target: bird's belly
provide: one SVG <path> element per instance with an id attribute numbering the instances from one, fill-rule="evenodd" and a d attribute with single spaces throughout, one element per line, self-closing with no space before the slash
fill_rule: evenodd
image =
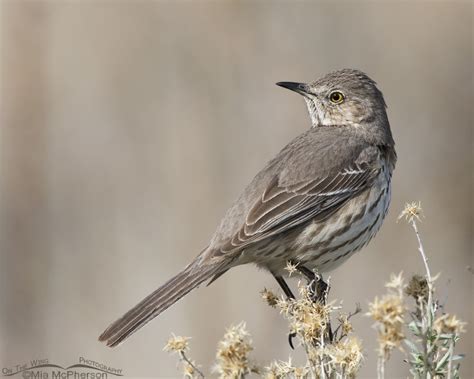
<path id="1" fill-rule="evenodd" d="M 294 259 L 309 268 L 321 272 L 331 271 L 345 261 L 354 253 L 359 250 L 370 241 L 380 228 L 389 206 L 391 194 L 390 182 L 381 178 L 371 189 L 346 203 L 341 209 L 324 222 L 312 222 L 305 228 L 295 240 L 294 247 Z"/>
<path id="2" fill-rule="evenodd" d="M 263 241 L 253 248 L 248 250 L 244 250 L 240 257 L 238 264 L 253 263 L 268 270 L 277 275 L 289 275 L 285 268 L 289 261 L 295 261 L 312 270 L 322 273 L 333 270 L 369 242 L 380 228 L 389 206 L 391 194 L 390 179 L 381 174 L 374 184 L 366 191 L 350 200 L 336 212 L 324 221 L 312 221 L 305 226 L 287 233 L 279 238 L 274 238 Z"/>

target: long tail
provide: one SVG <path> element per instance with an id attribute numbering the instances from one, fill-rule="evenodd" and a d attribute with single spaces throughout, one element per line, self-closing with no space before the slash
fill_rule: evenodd
<path id="1" fill-rule="evenodd" d="M 106 342 L 107 346 L 113 347 L 118 345 L 131 335 L 192 290 L 208 279 L 218 274 L 222 271 L 222 264 L 214 264 L 207 262 L 203 263 L 199 257 L 195 261 L 159 288 L 144 299 L 120 318 L 111 324 L 99 337 L 99 341 Z"/>

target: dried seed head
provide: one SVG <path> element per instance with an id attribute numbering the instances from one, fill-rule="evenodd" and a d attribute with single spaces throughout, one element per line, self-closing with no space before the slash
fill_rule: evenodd
<path id="1" fill-rule="evenodd" d="M 420 219 L 423 215 L 423 211 L 421 206 L 421 202 L 414 202 L 410 203 L 406 203 L 405 206 L 404 210 L 402 211 L 398 217 L 398 220 L 405 218 L 408 222 L 412 222 L 415 218 L 419 221 L 421 221 Z"/>
<path id="2" fill-rule="evenodd" d="M 251 345 L 251 341 L 250 336 L 246 329 L 245 324 L 243 322 L 235 326 L 231 326 L 226 332 L 223 338 L 219 343 L 216 356 L 217 358 L 217 363 L 214 370 L 219 374 L 221 378 L 239 378 L 252 372 L 257 372 L 259 371 L 257 367 L 252 365 L 249 360 L 249 354 L 253 349 Z"/>
<path id="3" fill-rule="evenodd" d="M 409 296 L 413 297 L 417 301 L 421 300 L 425 302 L 427 301 L 429 293 L 429 288 L 428 283 L 425 277 L 418 275 L 414 275 L 410 280 L 408 285 L 405 290 L 405 293 Z"/>
<path id="4" fill-rule="evenodd" d="M 388 358 L 392 349 L 400 346 L 400 344 L 405 338 L 403 331 L 405 307 L 403 302 L 403 298 L 394 294 L 387 294 L 380 300 L 376 297 L 373 302 L 369 304 L 369 311 L 367 314 L 370 316 L 376 321 L 375 326 L 378 332 L 379 338 L 379 354 L 384 357 Z"/>
<path id="5" fill-rule="evenodd" d="M 451 334 L 458 335 L 461 333 L 465 332 L 465 327 L 466 323 L 456 318 L 456 315 L 444 314 L 435 320 L 434 324 L 434 328 L 438 334 Z"/>
<path id="6" fill-rule="evenodd" d="M 264 379 L 276 379 L 291 378 L 300 379 L 307 378 L 309 373 L 309 367 L 299 367 L 293 366 L 291 356 L 288 361 L 275 361 L 268 367 L 266 369 L 267 372 Z"/>
<path id="7" fill-rule="evenodd" d="M 277 295 L 271 291 L 265 288 L 261 293 L 262 297 L 267 303 L 270 306 L 274 308 L 276 307 L 279 301 L 279 299 Z"/>
<path id="8" fill-rule="evenodd" d="M 386 288 L 395 290 L 400 295 L 405 287 L 405 284 L 403 274 L 403 272 L 401 272 L 397 275 L 396 275 L 392 273 L 390 276 L 390 281 L 385 284 Z"/>
<path id="9" fill-rule="evenodd" d="M 362 365 L 363 357 L 362 349 L 360 341 L 355 336 L 328 346 L 326 353 L 330 358 L 331 365 L 334 365 L 349 378 L 354 377 Z"/>
<path id="10" fill-rule="evenodd" d="M 188 342 L 190 339 L 190 337 L 175 336 L 174 333 L 173 335 L 167 342 L 163 349 L 164 351 L 171 352 L 178 352 L 178 353 L 187 351 L 188 349 Z"/>
<path id="11" fill-rule="evenodd" d="M 297 271 L 297 264 L 292 263 L 291 261 L 287 261 L 285 269 L 288 273 L 289 277 L 290 276 Z"/>
<path id="12" fill-rule="evenodd" d="M 349 320 L 349 316 L 345 314 L 340 314 L 338 318 L 339 324 L 340 322 L 341 334 L 342 336 L 346 336 L 352 332 L 353 331 L 353 327 Z"/>

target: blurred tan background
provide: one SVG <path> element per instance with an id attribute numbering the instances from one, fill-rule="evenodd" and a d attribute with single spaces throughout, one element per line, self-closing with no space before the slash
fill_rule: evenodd
<path id="1" fill-rule="evenodd" d="M 391 210 L 377 239 L 332 275 L 332 298 L 342 299 L 348 311 L 359 301 L 366 311 L 368 301 L 384 292 L 383 284 L 392 272 L 424 272 L 411 229 L 395 219 L 406 201 L 420 200 L 427 216 L 420 227 L 433 272 L 443 272 L 437 288 L 448 309 L 470 324 L 457 352 L 468 354 L 463 364 L 463 378 L 473 378 L 473 276 L 465 267 L 473 265 L 472 214 L 473 2 L 428 2 L 354 3 L 280 2 L 40 1 L 1 1 L 0 220 L 0 367 L 40 358 L 62 365 L 74 364 L 80 355 L 123 369 L 127 377 L 179 377 L 174 358 L 161 351 L 171 332 L 191 336 L 192 357 L 208 368 L 214 358 L 216 343 L 230 324 L 245 320 L 255 342 L 254 358 L 264 363 L 299 355 L 288 348 L 285 322 L 259 298 L 263 287 L 278 288 L 270 276 L 250 266 L 234 269 L 211 286 L 193 292 L 117 349 L 111 350 L 97 342 L 97 336 L 112 321 L 184 266 L 207 242 L 224 211 L 253 176 L 280 148 L 310 125 L 302 98 L 273 84 L 278 81 L 309 81 L 331 70 L 346 67 L 360 68 L 376 80 L 384 93 L 399 155 L 395 176 Z M 360 377 L 376 376 L 375 333 L 367 316 L 355 318 L 356 333 L 363 339 L 367 358 Z M 387 368 L 388 377 L 406 377 L 408 370 L 397 353 Z"/>

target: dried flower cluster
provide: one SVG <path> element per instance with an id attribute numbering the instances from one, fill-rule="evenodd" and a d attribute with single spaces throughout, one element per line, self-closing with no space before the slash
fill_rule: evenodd
<path id="1" fill-rule="evenodd" d="M 308 366 L 302 367 L 298 367 L 294 365 L 291 358 L 287 361 L 278 361 L 272 362 L 270 366 L 266 368 L 267 371 L 265 375 L 265 379 L 279 379 L 288 378 L 301 379 L 308 378 L 310 372 Z"/>
<path id="2" fill-rule="evenodd" d="M 432 277 L 425 252 L 417 226 L 422 211 L 420 203 L 406 204 L 404 211 L 400 214 L 399 219 L 405 218 L 412 227 L 417 238 L 419 251 L 425 266 L 426 276 L 414 275 L 406 286 L 404 283 L 402 275 L 394 276 L 388 285 L 389 293 L 380 300 L 376 299 L 369 306 L 369 315 L 376 321 L 375 325 L 379 335 L 379 354 L 378 377 L 383 379 L 385 362 L 390 356 L 390 351 L 396 347 L 401 348 L 402 341 L 408 348 L 408 355 L 406 360 L 410 366 L 410 371 L 415 378 L 459 378 L 459 361 L 463 356 L 454 354 L 454 347 L 464 329 L 464 324 L 453 315 L 440 313 L 438 302 L 434 300 L 435 292 L 434 283 L 438 276 Z M 404 294 L 416 300 L 414 307 L 408 307 Z M 404 325 L 408 325 L 409 334 L 405 335 L 404 330 Z"/>
<path id="3" fill-rule="evenodd" d="M 241 323 L 235 326 L 231 326 L 226 332 L 223 339 L 219 343 L 217 353 L 216 355 L 217 361 L 214 371 L 219 374 L 220 378 L 242 378 L 246 375 L 252 373 L 259 373 L 258 367 L 250 362 L 249 355 L 253 348 L 251 344 L 250 336 L 245 327 L 245 323 Z"/>
<path id="4" fill-rule="evenodd" d="M 379 367 L 378 378 L 384 378 L 384 364 L 390 357 L 390 353 L 394 348 L 398 348 L 405 353 L 402 343 L 408 347 L 409 354 L 406 360 L 410 365 L 410 370 L 415 378 L 421 377 L 430 378 L 440 377 L 453 378 L 459 378 L 459 364 L 453 366 L 452 362 L 459 360 L 462 356 L 454 354 L 455 343 L 459 340 L 460 333 L 464 332 L 465 323 L 461 321 L 455 316 L 445 313 L 438 316 L 439 308 L 436 302 L 428 303 L 434 292 L 430 297 L 427 291 L 427 280 L 418 276 L 413 276 L 407 286 L 403 284 L 403 278 L 400 274 L 392 279 L 388 285 L 389 293 L 380 300 L 376 299 L 369 306 L 368 314 L 376 321 L 375 325 L 379 339 Z M 404 293 L 416 299 L 414 307 L 408 307 Z M 409 333 L 404 333 L 407 325 Z"/>
<path id="5" fill-rule="evenodd" d="M 296 272 L 297 272 L 297 264 L 293 263 L 295 262 L 287 261 L 287 263 L 285 269 L 290 277 Z"/>
<path id="6" fill-rule="evenodd" d="M 379 354 L 384 360 L 389 359 L 391 351 L 395 348 L 400 347 L 401 343 L 405 338 L 403 331 L 404 323 L 404 316 L 406 310 L 403 299 L 403 292 L 404 286 L 401 272 L 398 276 L 392 275 L 391 280 L 386 285 L 389 291 L 382 299 L 375 298 L 373 302 L 369 304 L 369 310 L 367 314 L 373 318 L 376 322 L 375 327 L 377 329 L 379 342 Z"/>
<path id="7" fill-rule="evenodd" d="M 178 353 L 185 352 L 189 349 L 189 345 L 188 342 L 190 339 L 190 337 L 186 337 L 178 336 L 173 335 L 167 342 L 163 350 L 169 352 L 174 352 Z"/>
<path id="8" fill-rule="evenodd" d="M 168 352 L 175 353 L 179 355 L 181 366 L 182 364 L 183 378 L 189 379 L 204 378 L 203 374 L 198 368 L 195 362 L 189 359 L 186 355 L 189 349 L 188 341 L 190 340 L 190 337 L 186 337 L 178 336 L 173 335 L 167 342 L 163 350 Z"/>
<path id="9" fill-rule="evenodd" d="M 358 339 L 350 335 L 353 329 L 350 319 L 353 315 L 359 312 L 359 308 L 352 314 L 341 314 L 337 315 L 338 326 L 332 333 L 330 320 L 332 315 L 341 308 L 333 302 L 326 304 L 320 301 L 315 301 L 310 289 L 306 285 L 299 283 L 299 299 L 287 299 L 276 295 L 270 291 L 264 289 L 262 296 L 270 306 L 277 308 L 288 321 L 290 333 L 296 337 L 306 353 L 307 361 L 303 366 L 294 366 L 291 360 L 273 362 L 267 369 L 266 378 L 353 378 L 361 367 L 363 356 L 361 344 Z"/>
<path id="10" fill-rule="evenodd" d="M 411 222 L 415 220 L 421 221 L 420 217 L 424 216 L 423 215 L 423 211 L 421 206 L 421 202 L 414 202 L 410 203 L 406 203 L 404 209 L 400 214 L 398 217 L 398 221 L 399 220 L 403 218 L 409 222 Z"/>
<path id="11" fill-rule="evenodd" d="M 408 284 L 405 289 L 405 294 L 411 297 L 417 301 L 421 301 L 425 302 L 428 301 L 429 293 L 429 287 L 428 282 L 425 277 L 418 275 L 414 275 L 410 280 Z"/>
<path id="12" fill-rule="evenodd" d="M 465 327 L 466 323 L 459 320 L 455 315 L 445 314 L 435 320 L 434 324 L 434 328 L 439 335 L 453 333 L 458 335 L 461 333 L 465 332 Z"/>
<path id="13" fill-rule="evenodd" d="M 359 339 L 351 336 L 351 337 L 339 341 L 333 344 L 327 346 L 328 354 L 331 358 L 330 363 L 336 368 L 333 371 L 340 373 L 346 377 L 353 377 L 358 371 L 363 360 L 362 347 L 361 343 Z"/>
<path id="14" fill-rule="evenodd" d="M 265 288 L 261 293 L 262 297 L 266 303 L 270 306 L 274 308 L 279 304 L 280 299 L 276 294 L 269 290 L 268 290 Z"/>
<path id="15" fill-rule="evenodd" d="M 288 321 L 290 328 L 290 332 L 296 334 L 304 345 L 311 345 L 317 340 L 323 339 L 328 327 L 330 313 L 335 310 L 334 303 L 326 304 L 312 300 L 308 286 L 300 284 L 299 287 L 300 298 L 296 300 L 290 299 L 280 298 L 276 306 Z"/>

